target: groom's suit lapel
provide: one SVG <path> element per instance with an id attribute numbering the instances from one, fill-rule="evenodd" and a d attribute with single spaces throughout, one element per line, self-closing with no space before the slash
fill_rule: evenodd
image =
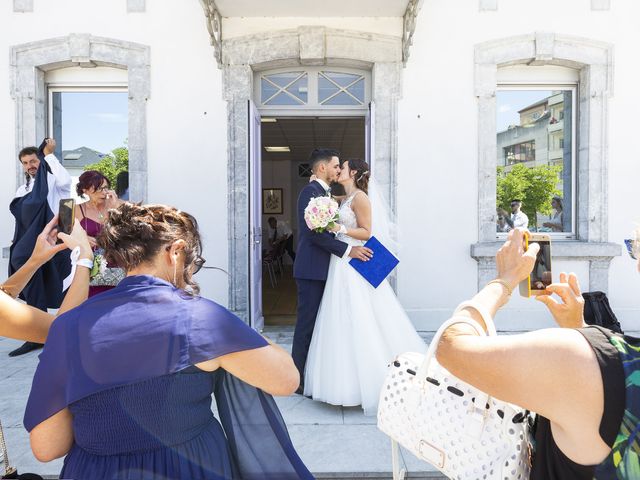
<path id="1" fill-rule="evenodd" d="M 310 183 L 314 186 L 316 193 L 315 197 L 316 196 L 325 196 L 328 194 L 327 193 L 324 188 L 318 181 L 314 180 L 314 181 Z"/>

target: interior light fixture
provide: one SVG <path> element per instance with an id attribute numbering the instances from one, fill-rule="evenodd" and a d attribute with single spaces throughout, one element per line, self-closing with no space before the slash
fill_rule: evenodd
<path id="1" fill-rule="evenodd" d="M 290 147 L 288 146 L 266 146 L 265 149 L 268 152 L 274 153 L 275 152 L 290 152 Z"/>
<path id="2" fill-rule="evenodd" d="M 261 120 L 262 123 L 273 123 L 277 122 L 277 120 L 276 118 L 268 117 L 262 117 Z"/>

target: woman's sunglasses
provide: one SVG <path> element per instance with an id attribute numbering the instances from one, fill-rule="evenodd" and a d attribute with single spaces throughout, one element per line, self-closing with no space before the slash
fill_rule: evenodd
<path id="1" fill-rule="evenodd" d="M 194 274 L 198 273 L 206 262 L 206 260 L 202 257 L 198 255 L 194 261 L 193 264 L 193 274 Z"/>
<path id="2" fill-rule="evenodd" d="M 626 246 L 627 250 L 629 254 L 632 259 L 637 260 L 638 244 L 638 240 L 629 239 L 625 239 L 624 242 Z"/>

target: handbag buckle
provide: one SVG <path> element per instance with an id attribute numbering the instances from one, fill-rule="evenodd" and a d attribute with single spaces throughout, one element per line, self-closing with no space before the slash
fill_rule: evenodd
<path id="1" fill-rule="evenodd" d="M 438 468 L 443 470 L 445 463 L 445 455 L 444 451 L 424 440 L 420 440 L 418 447 L 418 450 L 423 458 Z"/>

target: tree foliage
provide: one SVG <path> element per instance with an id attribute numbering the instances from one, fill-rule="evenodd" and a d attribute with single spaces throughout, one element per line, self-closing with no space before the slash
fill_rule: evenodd
<path id="1" fill-rule="evenodd" d="M 99 162 L 83 166 L 85 171 L 92 170 L 100 171 L 109 181 L 112 187 L 115 188 L 117 175 L 122 171 L 128 171 L 128 148 L 125 146 L 114 149 L 110 154 L 105 155 Z"/>
<path id="2" fill-rule="evenodd" d="M 534 225 L 538 213 L 547 215 L 552 212 L 551 201 L 554 196 L 560 196 L 561 192 L 557 187 L 562 166 L 541 165 L 527 168 L 524 164 L 516 164 L 507 173 L 504 167 L 497 167 L 497 206 L 509 212 L 511 199 L 522 199 L 522 210 L 530 219 L 530 225 Z"/>

